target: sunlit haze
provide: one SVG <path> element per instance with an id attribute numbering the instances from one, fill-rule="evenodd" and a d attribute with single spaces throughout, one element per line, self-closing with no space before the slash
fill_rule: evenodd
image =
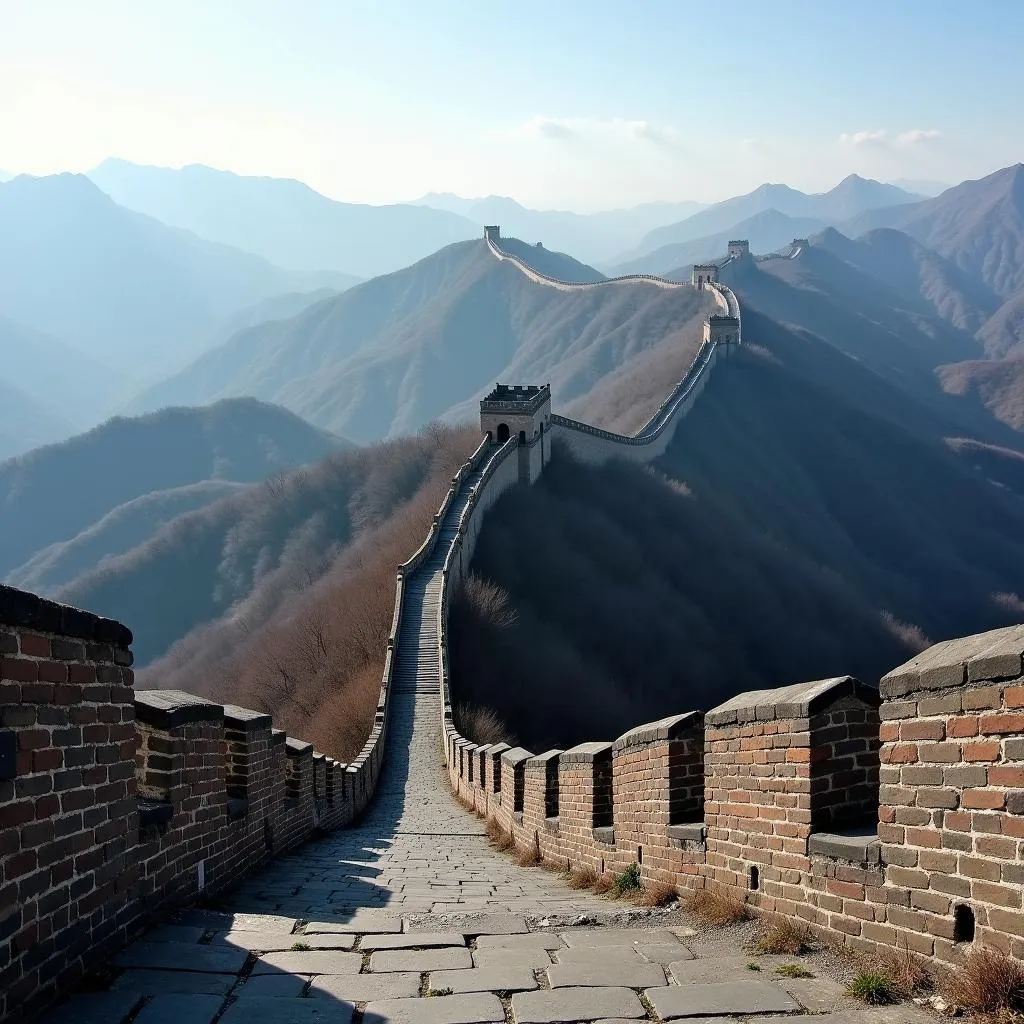
<path id="1" fill-rule="evenodd" d="M 509 195 L 529 206 L 587 211 L 661 200 L 715 201 L 773 180 L 811 191 L 827 189 L 852 171 L 873 178 L 959 181 L 1019 160 L 1024 150 L 1019 106 L 1024 74 L 1018 51 L 1024 8 L 1009 0 L 979 4 L 926 2 L 836 4 L 735 2 L 722 9 L 670 0 L 641 3 L 445 3 L 242 0 L 180 0 L 170 5 L 121 0 L 4 0 L 0 5 L 0 170 L 36 174 L 89 170 L 109 156 L 170 167 L 200 163 L 245 174 L 298 178 L 335 199 L 375 203 L 412 200 L 429 191 Z"/>

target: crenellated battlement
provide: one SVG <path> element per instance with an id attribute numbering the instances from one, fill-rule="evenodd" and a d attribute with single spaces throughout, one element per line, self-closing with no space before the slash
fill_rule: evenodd
<path id="1" fill-rule="evenodd" d="M 296 847 L 319 829 L 333 829 L 350 822 L 370 798 L 379 768 L 379 755 L 347 766 L 272 728 L 270 715 L 210 701 L 181 691 L 134 691 L 130 631 L 121 624 L 0 586 L 0 701 L 2 705 L 0 800 L 3 931 L 11 953 L 0 965 L 0 1017 L 31 1013 L 74 984 L 150 922 L 183 903 L 226 887 L 269 859 Z"/>
<path id="2" fill-rule="evenodd" d="M 735 894 L 767 913 L 795 918 L 857 951 L 898 948 L 956 963 L 974 940 L 1024 958 L 1024 646 L 1024 625 L 937 644 L 883 678 L 879 690 L 847 676 L 739 695 L 702 715 L 695 711 L 632 729 L 612 743 L 592 743 L 536 756 L 521 748 L 501 752 L 501 772 L 467 773 L 479 750 L 446 724 L 446 751 L 452 786 L 523 848 L 536 847 L 550 863 L 615 872 L 638 863 L 644 879 L 683 888 L 708 887 Z"/>

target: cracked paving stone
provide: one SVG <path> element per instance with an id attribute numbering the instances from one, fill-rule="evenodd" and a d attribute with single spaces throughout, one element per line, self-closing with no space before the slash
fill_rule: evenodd
<path id="1" fill-rule="evenodd" d="M 646 989 L 645 994 L 663 1021 L 691 1017 L 726 1016 L 744 1014 L 787 1013 L 801 1010 L 799 1004 L 780 987 L 766 981 L 734 981 L 724 983 L 683 985 Z"/>

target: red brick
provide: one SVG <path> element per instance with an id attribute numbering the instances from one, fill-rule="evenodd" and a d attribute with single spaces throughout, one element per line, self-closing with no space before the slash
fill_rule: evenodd
<path id="1" fill-rule="evenodd" d="M 46 637 L 36 634 L 26 633 L 22 633 L 20 637 L 20 650 L 22 654 L 30 657 L 43 658 L 49 658 L 51 654 L 51 649 L 50 640 Z"/>
<path id="2" fill-rule="evenodd" d="M 1010 788 L 1024 788 L 1024 767 L 995 766 L 988 769 L 987 776 L 989 785 Z"/>
<path id="3" fill-rule="evenodd" d="M 35 682 L 38 678 L 38 663 L 25 659 L 6 656 L 0 659 L 0 678 L 18 682 Z"/>
<path id="4" fill-rule="evenodd" d="M 995 714 L 982 716 L 980 720 L 980 729 L 983 734 L 999 734 L 1024 733 L 1024 714 L 1019 713 L 1005 714 Z"/>
<path id="5" fill-rule="evenodd" d="M 978 734 L 979 726 L 979 720 L 977 716 L 964 716 L 950 719 L 947 724 L 947 733 L 950 738 L 961 738 L 974 736 Z"/>
<path id="6" fill-rule="evenodd" d="M 979 741 L 981 742 L 967 743 L 963 744 L 962 750 L 964 761 L 997 761 L 1000 755 L 1000 745 L 998 741 Z"/>

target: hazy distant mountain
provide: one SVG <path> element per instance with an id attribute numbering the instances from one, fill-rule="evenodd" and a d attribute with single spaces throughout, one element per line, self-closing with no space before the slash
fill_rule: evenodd
<path id="1" fill-rule="evenodd" d="M 56 411 L 12 384 L 0 378 L 0 461 L 13 457 L 38 446 L 58 441 L 74 432 L 74 426 Z"/>
<path id="2" fill-rule="evenodd" d="M 191 341 L 232 313 L 275 294 L 332 285 L 338 277 L 334 273 L 304 274 L 278 269 L 259 257 L 204 240 L 117 205 L 84 175 L 63 174 L 45 178 L 18 177 L 0 186 L 0 313 L 23 325 L 51 335 L 130 375 L 173 364 L 177 347 Z"/>
<path id="3" fill-rule="evenodd" d="M 1002 360 L 963 362 L 941 367 L 938 372 L 943 386 L 950 394 L 975 396 L 1002 421 L 1017 430 L 1024 432 L 1024 356 Z"/>
<path id="4" fill-rule="evenodd" d="M 713 236 L 663 246 L 646 255 L 611 268 L 612 274 L 643 273 L 677 276 L 676 272 L 696 262 L 725 257 L 729 239 L 748 238 L 753 253 L 769 253 L 788 244 L 796 237 L 806 237 L 819 231 L 824 225 L 821 220 L 788 216 L 774 209 L 767 209 L 734 225 L 725 231 Z"/>
<path id="5" fill-rule="evenodd" d="M 905 232 L 954 262 L 962 269 L 983 281 L 996 293 L 1007 298 L 1024 287 L 1024 164 L 1015 164 L 978 180 L 964 182 L 944 192 L 940 196 L 907 206 L 868 212 L 851 220 L 843 229 L 847 234 L 858 234 L 875 227 L 893 227 Z"/>
<path id="6" fill-rule="evenodd" d="M 278 472 L 321 459 L 346 443 L 313 427 L 288 411 L 245 398 L 198 409 L 176 408 L 136 419 L 115 418 L 91 431 L 0 464 L 0 578 L 54 542 L 70 540 L 120 506 L 157 491 L 169 495 L 172 490 L 210 480 L 225 482 L 256 482 Z"/>
<path id="7" fill-rule="evenodd" d="M 667 290 L 643 282 L 569 292 L 532 282 L 510 262 L 495 259 L 482 240 L 452 245 L 406 269 L 359 285 L 286 321 L 259 325 L 240 334 L 139 398 L 142 407 L 201 403 L 229 395 L 248 394 L 286 406 L 314 423 L 360 442 L 407 433 L 436 417 L 472 420 L 475 400 L 498 380 L 549 381 L 562 404 L 591 390 L 603 376 L 614 373 L 637 354 L 665 342 L 697 348 L 701 319 L 711 300 L 689 289 Z M 567 258 L 523 245 L 522 252 L 559 260 L 558 274 L 600 274 Z M 511 251 L 517 244 L 512 239 L 502 241 Z"/>
<path id="8" fill-rule="evenodd" d="M 320 653 L 327 655 L 325 689 L 336 694 L 353 659 L 372 662 L 375 692 L 379 690 L 380 667 L 394 601 L 394 568 L 416 548 L 456 469 L 478 442 L 475 431 L 432 430 L 419 436 L 334 455 L 191 512 L 176 516 L 127 552 L 107 558 L 57 591 L 60 599 L 130 623 L 136 638 L 132 648 L 140 668 L 195 629 L 185 653 L 202 661 L 233 659 L 248 647 L 253 634 L 283 601 L 286 621 L 296 614 L 306 637 L 320 630 L 316 649 L 307 648 L 303 683 Z M 243 670 L 240 666 L 227 673 L 188 672 L 201 693 L 228 692 Z M 276 643 L 273 653 L 246 669 L 272 667 L 291 657 L 284 645 Z M 345 593 L 347 582 L 363 577 L 359 594 Z M 373 715 L 371 710 L 359 738 L 350 753 L 359 748 Z M 272 700 L 272 693 L 265 689 L 257 699 Z M 350 703 L 344 714 L 351 719 L 354 710 Z"/>
<path id="9" fill-rule="evenodd" d="M 1021 289 L 1003 303 L 979 330 L 977 336 L 983 345 L 987 355 L 996 358 L 1003 358 L 1009 356 L 1024 356 L 1024 289 Z"/>
<path id="10" fill-rule="evenodd" d="M 917 296 L 925 300 L 933 312 L 949 323 L 970 333 L 978 331 L 1000 307 L 1000 298 L 981 281 L 962 270 L 954 263 L 902 232 L 891 229 L 876 229 L 853 241 L 838 231 L 830 228 L 813 238 L 813 244 L 831 251 L 852 265 L 873 275 L 907 295 Z"/>
<path id="11" fill-rule="evenodd" d="M 933 420 L 915 425 L 901 417 L 900 426 L 918 433 L 950 433 L 1014 447 L 1020 442 L 976 393 L 958 398 L 945 391 L 936 376 L 939 366 L 981 358 L 983 347 L 970 329 L 959 328 L 947 317 L 966 320 L 971 326 L 980 314 L 977 304 L 991 294 L 967 281 L 947 261 L 907 238 L 903 241 L 886 233 L 867 241 L 849 241 L 830 228 L 796 259 L 728 265 L 723 275 L 748 305 L 777 321 L 810 332 L 908 396 L 906 410 L 888 409 L 886 415 L 909 415 L 910 408 L 928 409 Z M 948 426 L 939 429 L 936 418 Z"/>
<path id="12" fill-rule="evenodd" d="M 894 186 L 850 175 L 828 192 L 809 195 L 783 184 L 764 184 L 750 193 L 720 202 L 680 222 L 653 230 L 644 237 L 634 251 L 624 254 L 618 262 L 622 264 L 651 253 L 664 246 L 719 235 L 762 211 L 773 209 L 789 217 L 808 218 L 834 225 L 854 217 L 863 211 L 908 202 L 916 197 Z"/>
<path id="13" fill-rule="evenodd" d="M 478 225 L 499 224 L 506 235 L 542 243 L 549 248 L 572 253 L 578 258 L 591 263 L 602 262 L 637 244 L 646 233 L 659 226 L 677 221 L 704 209 L 704 205 L 692 201 L 651 203 L 627 209 L 618 209 L 588 214 L 546 210 L 540 211 L 527 208 L 507 197 L 491 196 L 480 199 L 466 199 L 450 193 L 427 193 L 417 203 L 459 214 Z"/>
<path id="14" fill-rule="evenodd" d="M 538 243 L 531 245 L 517 238 L 502 238 L 500 246 L 502 251 L 520 259 L 537 272 L 556 280 L 568 283 L 594 283 L 606 280 L 606 277 L 594 268 L 562 252 L 554 251 Z"/>
<path id="15" fill-rule="evenodd" d="M 13 176 L 13 175 L 0 169 L 0 182 L 4 182 L 10 180 Z"/>
<path id="16" fill-rule="evenodd" d="M 126 377 L 123 373 L 92 358 L 71 346 L 54 338 L 16 323 L 0 315 L 0 379 L 20 389 L 43 405 L 59 411 L 62 418 L 74 427 L 85 429 L 111 410 L 123 398 Z M 31 447 L 44 442 L 36 441 Z M 46 440 L 59 440 L 57 436 Z"/>
<path id="17" fill-rule="evenodd" d="M 138 165 L 111 158 L 89 173 L 89 177 L 118 203 L 207 239 L 254 253 L 281 267 L 306 271 L 330 269 L 363 278 L 397 270 L 454 241 L 474 238 L 479 232 L 473 223 L 451 213 L 422 206 L 395 205 L 375 206 L 335 202 L 296 180 L 243 176 L 198 165 L 175 169 Z"/>
<path id="18" fill-rule="evenodd" d="M 894 180 L 889 183 L 907 192 L 926 197 L 935 197 L 952 186 L 948 183 L 924 179 L 909 179 L 903 178 Z"/>

